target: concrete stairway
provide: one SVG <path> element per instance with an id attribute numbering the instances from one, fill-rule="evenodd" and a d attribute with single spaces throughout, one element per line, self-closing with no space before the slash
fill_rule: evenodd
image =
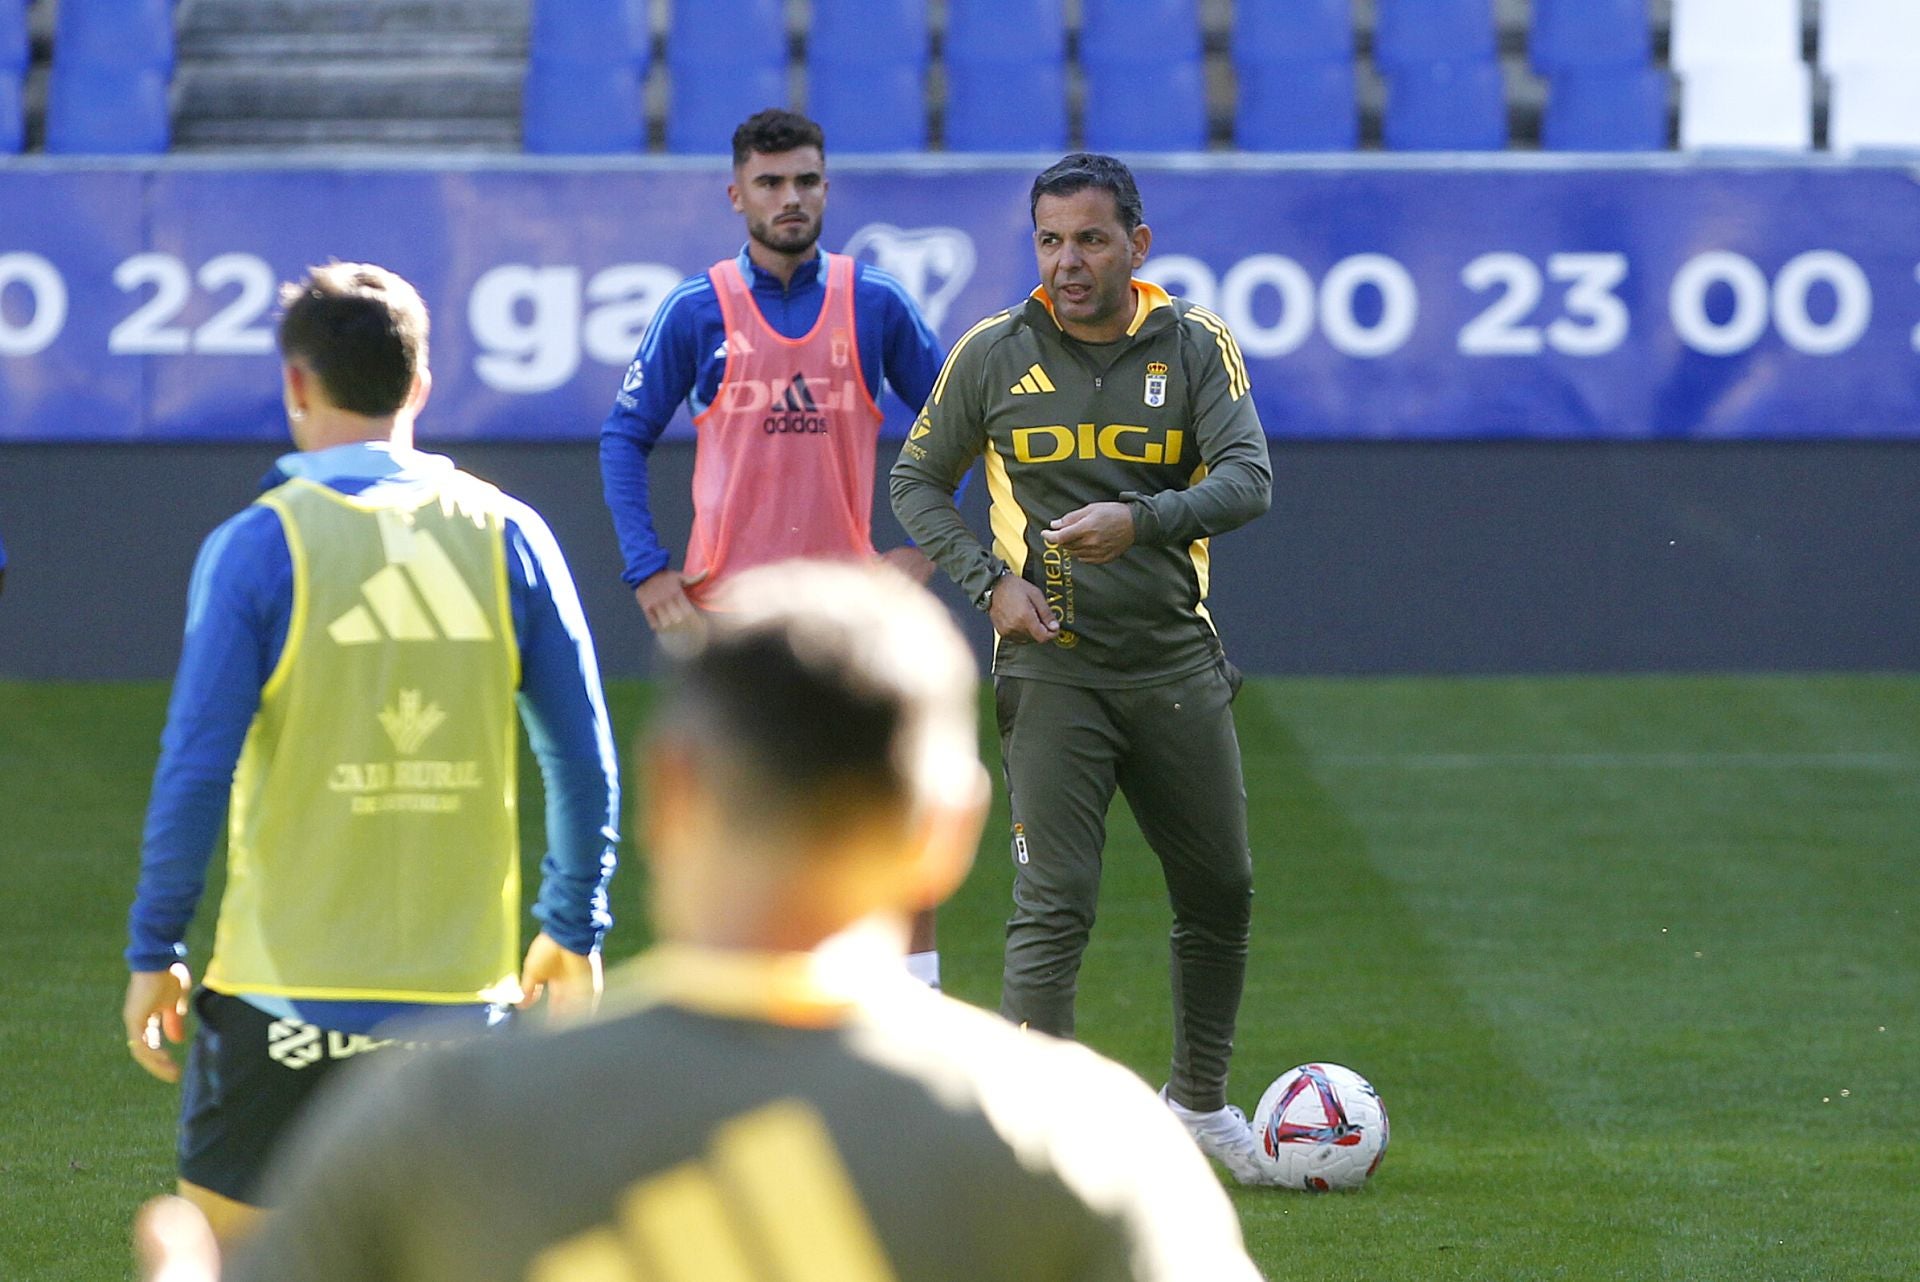
<path id="1" fill-rule="evenodd" d="M 371 149 L 510 152 L 519 150 L 521 85 L 527 46 L 528 0 L 180 0 L 177 13 L 178 64 L 173 88 L 175 151 Z"/>

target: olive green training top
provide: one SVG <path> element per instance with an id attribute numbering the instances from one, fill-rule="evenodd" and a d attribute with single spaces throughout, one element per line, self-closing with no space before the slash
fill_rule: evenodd
<path id="1" fill-rule="evenodd" d="M 957 342 L 891 473 L 892 507 L 912 537 L 977 604 L 1004 570 L 1017 574 L 1044 590 L 1062 631 L 1049 645 L 998 643 L 996 673 L 1102 688 L 1143 686 L 1175 679 L 1217 662 L 1222 652 L 1207 606 L 1210 538 L 1262 515 L 1270 501 L 1271 465 L 1241 352 L 1222 320 L 1146 281 L 1134 280 L 1137 311 L 1125 336 L 1111 344 L 1082 343 L 1060 329 L 1043 288 L 1019 307 L 986 317 Z M 1041 533 L 1054 519 L 1092 502 L 1125 500 L 1133 511 L 1135 545 L 1104 566 L 1084 564 L 1045 543 Z M 976 457 L 984 457 L 991 512 L 992 552 L 981 546 L 955 508 L 953 492 Z"/>

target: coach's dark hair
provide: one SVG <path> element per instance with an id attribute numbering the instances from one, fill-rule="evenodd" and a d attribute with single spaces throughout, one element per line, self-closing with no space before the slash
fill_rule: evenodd
<path id="1" fill-rule="evenodd" d="M 768 108 L 757 113 L 738 126 L 732 137 L 732 156 L 735 167 L 744 163 L 751 154 L 778 154 L 809 146 L 820 149 L 824 157 L 824 134 L 820 125 L 804 115 L 784 109 Z"/>
<path id="2" fill-rule="evenodd" d="M 335 262 L 311 268 L 300 281 L 281 286 L 282 314 L 277 338 L 284 359 L 304 363 L 317 376 L 329 401 L 342 409 L 377 419 L 392 415 L 406 405 L 416 378 L 427 365 L 429 323 L 426 307 L 413 286 L 391 271 L 369 264 Z"/>
<path id="3" fill-rule="evenodd" d="M 973 660 L 939 602 L 898 573 L 885 568 L 792 561 L 748 571 L 727 584 L 723 607 L 706 616 L 704 638 L 670 670 L 654 733 L 693 747 L 743 826 L 819 838 L 864 817 L 910 814 L 968 780 L 968 769 L 978 772 Z"/>
<path id="4" fill-rule="evenodd" d="M 1128 167 L 1118 159 L 1104 154 L 1078 152 L 1067 155 L 1037 176 L 1030 191 L 1030 215 L 1037 222 L 1037 202 L 1044 194 L 1063 198 L 1092 187 L 1111 193 L 1123 224 L 1129 233 L 1143 222 L 1143 206 L 1135 180 Z"/>

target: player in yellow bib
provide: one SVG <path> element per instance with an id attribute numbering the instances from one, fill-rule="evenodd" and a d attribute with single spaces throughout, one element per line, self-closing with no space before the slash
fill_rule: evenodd
<path id="1" fill-rule="evenodd" d="M 596 990 L 618 796 L 611 740 L 590 637 L 563 557 L 537 513 L 440 457 L 412 449 L 414 421 L 428 391 L 426 310 L 409 284 L 380 268 L 333 264 L 287 290 L 281 333 L 289 427 L 300 452 L 280 460 L 262 497 L 209 536 L 195 570 L 182 657 L 155 779 L 130 930 L 125 1026 L 133 1058 L 163 1081 L 182 1077 L 164 1042 L 183 1040 L 188 978 L 183 940 L 225 815 L 228 875 L 186 1070 L 179 1148 L 181 1187 L 228 1237 L 244 1231 L 257 1215 L 259 1170 L 293 1116 L 336 1067 L 396 1041 L 437 1040 L 484 1027 L 549 985 L 562 1000 L 587 1001 Z M 551 843 L 535 913 L 543 928 L 521 959 L 516 703 L 544 772 Z"/>

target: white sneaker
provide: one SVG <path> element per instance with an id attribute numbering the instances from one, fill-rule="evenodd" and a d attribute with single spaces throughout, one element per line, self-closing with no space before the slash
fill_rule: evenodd
<path id="1" fill-rule="evenodd" d="M 1229 1105 L 1214 1111 L 1194 1111 L 1174 1101 L 1163 1086 L 1160 1096 L 1205 1154 L 1223 1164 L 1241 1185 L 1270 1186 L 1276 1183 L 1276 1176 L 1261 1154 L 1244 1112 L 1236 1106 Z"/>

